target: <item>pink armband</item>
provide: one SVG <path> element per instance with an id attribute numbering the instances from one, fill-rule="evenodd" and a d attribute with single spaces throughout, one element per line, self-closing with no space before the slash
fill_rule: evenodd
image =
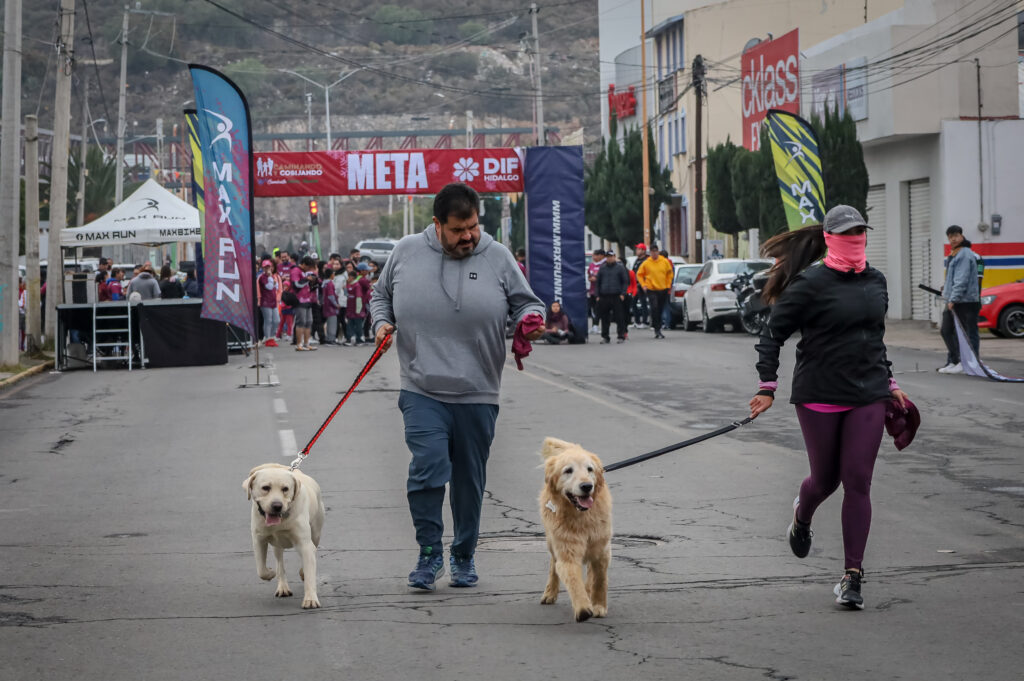
<path id="1" fill-rule="evenodd" d="M 760 381 L 758 385 L 758 390 L 765 390 L 776 391 L 778 387 L 778 381 Z"/>

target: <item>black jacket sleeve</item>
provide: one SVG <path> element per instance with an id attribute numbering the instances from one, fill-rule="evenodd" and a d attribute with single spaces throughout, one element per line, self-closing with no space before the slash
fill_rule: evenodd
<path id="1" fill-rule="evenodd" d="M 778 373 L 780 349 L 786 340 L 796 331 L 800 329 L 806 315 L 811 312 L 807 309 L 814 299 L 812 287 L 804 277 L 797 275 L 772 307 L 768 323 L 765 327 L 755 348 L 758 354 L 756 368 L 761 382 L 774 382 L 778 380 Z"/>
<path id="2" fill-rule="evenodd" d="M 617 268 L 620 282 L 620 291 L 619 295 L 625 296 L 628 292 L 629 282 L 629 275 L 624 265 L 621 265 Z"/>

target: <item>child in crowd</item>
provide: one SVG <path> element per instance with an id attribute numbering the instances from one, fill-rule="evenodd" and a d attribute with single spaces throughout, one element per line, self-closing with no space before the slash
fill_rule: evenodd
<path id="1" fill-rule="evenodd" d="M 280 339 L 289 338 L 293 338 L 294 328 L 294 309 L 283 302 L 281 298 L 280 309 L 280 323 L 278 327 L 276 337 Z M 290 281 L 281 275 L 281 285 L 282 297 L 285 291 L 289 291 L 291 287 Z M 295 343 L 294 339 L 290 342 L 294 345 Z"/>
<path id="2" fill-rule="evenodd" d="M 337 345 L 338 317 L 340 310 L 340 303 L 335 284 L 336 269 L 328 267 L 324 269 L 324 281 L 322 289 L 322 313 L 325 321 L 326 329 L 325 345 Z"/>
<path id="3" fill-rule="evenodd" d="M 362 343 L 363 325 L 367 315 L 365 290 L 369 287 L 364 277 L 359 277 L 356 271 L 351 271 L 347 273 L 346 294 L 345 332 L 346 340 L 343 345 L 348 346 L 357 346 Z"/>

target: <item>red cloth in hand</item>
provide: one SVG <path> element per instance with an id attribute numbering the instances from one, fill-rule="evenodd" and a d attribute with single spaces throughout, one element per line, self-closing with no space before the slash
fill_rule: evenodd
<path id="1" fill-rule="evenodd" d="M 523 366 L 522 359 L 528 356 L 532 350 L 532 346 L 527 336 L 535 331 L 544 327 L 544 319 L 539 313 L 530 313 L 523 318 L 518 324 L 514 334 L 512 346 L 513 353 L 519 370 L 523 370 Z"/>

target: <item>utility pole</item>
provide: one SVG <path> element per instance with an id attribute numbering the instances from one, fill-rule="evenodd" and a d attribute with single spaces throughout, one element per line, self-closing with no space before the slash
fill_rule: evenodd
<path id="1" fill-rule="evenodd" d="M 472 148 L 473 146 L 472 139 L 473 141 L 473 114 L 472 110 L 466 110 L 466 148 Z"/>
<path id="2" fill-rule="evenodd" d="M 121 55 L 117 129 L 115 187 L 115 205 L 119 205 L 123 199 L 123 192 L 124 148 L 126 128 L 126 88 L 127 66 L 127 46 L 130 10 L 127 4 L 124 8 L 121 37 Z"/>
<path id="3" fill-rule="evenodd" d="M 979 58 L 974 58 L 976 66 L 977 93 L 978 141 L 979 188 L 979 227 L 985 224 L 983 186 L 984 187 L 983 175 L 982 120 L 982 100 L 980 62 Z"/>
<path id="4" fill-rule="evenodd" d="M 81 82 L 82 87 L 81 96 L 81 140 L 79 152 L 79 173 L 78 182 L 76 226 L 84 226 L 85 204 L 85 187 L 87 176 L 86 164 L 87 160 L 87 138 L 89 121 L 88 110 L 88 70 L 83 70 Z"/>
<path id="5" fill-rule="evenodd" d="M 116 124 L 116 138 L 115 187 L 115 206 L 120 205 L 123 200 L 124 174 L 124 166 L 125 162 L 124 151 L 126 128 L 126 89 L 127 67 L 127 49 L 130 11 L 129 6 L 125 4 L 122 23 L 121 40 L 121 55 L 118 106 L 118 116 Z M 125 252 L 128 247 L 118 246 L 115 250 L 117 254 L 114 262 L 125 262 Z"/>
<path id="6" fill-rule="evenodd" d="M 60 36 L 57 48 L 57 71 L 54 113 L 54 127 L 51 166 L 50 203 L 50 225 L 48 243 L 47 294 L 45 324 L 47 343 L 53 341 L 56 348 L 56 308 L 58 301 L 63 299 L 64 285 L 63 260 L 61 246 L 61 233 L 67 223 L 67 189 L 70 125 L 71 89 L 71 74 L 74 61 L 74 34 L 75 0 L 60 0 Z"/>
<path id="7" fill-rule="evenodd" d="M 309 152 L 313 151 L 312 126 L 311 104 L 312 100 L 312 93 L 306 92 L 306 99 L 307 123 L 307 151 Z"/>
<path id="8" fill-rule="evenodd" d="M 641 0 L 641 70 L 642 130 L 642 195 L 644 238 L 644 243 L 651 244 L 650 203 L 649 148 L 648 115 L 647 104 L 648 98 L 647 93 L 646 34 L 645 8 L 646 0 Z"/>
<path id="9" fill-rule="evenodd" d="M 533 35 L 536 76 L 535 109 L 536 109 L 537 145 L 542 146 L 546 143 L 546 133 L 544 121 L 543 106 L 543 95 L 541 77 L 541 59 L 538 34 L 537 17 L 539 10 L 536 3 L 531 3 L 530 12 L 532 19 L 532 31 Z"/>
<path id="10" fill-rule="evenodd" d="M 692 69 L 692 83 L 695 89 L 696 101 L 695 142 L 696 156 L 695 179 L 695 245 L 697 261 L 704 262 L 702 245 L 703 239 L 703 180 L 702 125 L 705 68 L 702 56 L 698 54 L 694 59 Z"/>
<path id="11" fill-rule="evenodd" d="M 28 352 L 34 354 L 41 349 L 40 337 L 42 329 L 41 320 L 41 289 L 39 254 L 39 187 L 38 134 L 38 124 L 36 115 L 26 115 L 25 120 L 25 218 L 26 290 L 27 294 L 26 307 L 26 339 Z"/>
<path id="12" fill-rule="evenodd" d="M 18 292 L 18 268 L 20 205 L 20 115 L 22 60 L 22 0 L 6 0 L 4 18 L 3 76 L 2 97 L 2 140 L 0 144 L 0 365 L 19 365 Z"/>

